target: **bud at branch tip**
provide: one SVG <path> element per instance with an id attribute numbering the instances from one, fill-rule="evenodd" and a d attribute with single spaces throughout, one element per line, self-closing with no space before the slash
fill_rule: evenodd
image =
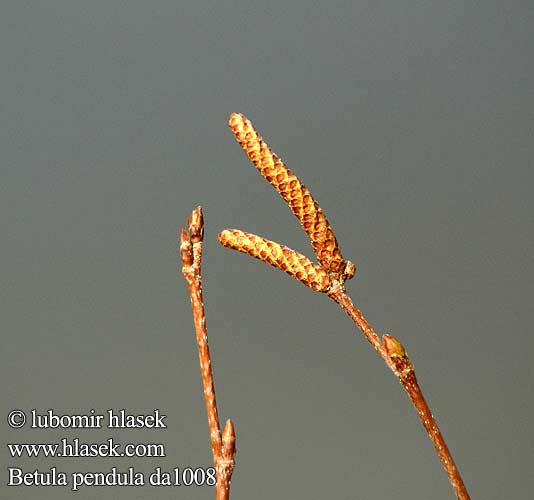
<path id="1" fill-rule="evenodd" d="M 193 210 L 188 220 L 188 225 L 190 237 L 192 244 L 202 241 L 203 237 L 203 232 L 204 226 L 203 215 L 201 206 L 199 206 Z"/>

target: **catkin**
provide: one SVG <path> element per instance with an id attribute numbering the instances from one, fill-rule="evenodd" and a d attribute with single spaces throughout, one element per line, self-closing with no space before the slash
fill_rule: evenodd
<path id="1" fill-rule="evenodd" d="M 226 229 L 221 232 L 218 237 L 218 241 L 224 246 L 250 255 L 284 271 L 310 288 L 315 291 L 322 292 L 328 291 L 330 284 L 330 280 L 328 275 L 325 270 L 314 264 L 305 256 L 285 246 L 250 233 L 235 229 Z"/>
<path id="2" fill-rule="evenodd" d="M 300 223 L 310 240 L 313 249 L 321 266 L 330 273 L 343 274 L 345 278 L 350 278 L 354 266 L 344 261 L 335 236 L 332 229 L 321 208 L 313 198 L 310 192 L 298 178 L 269 147 L 256 131 L 251 123 L 243 114 L 233 113 L 229 119 L 229 125 L 237 140 L 259 172 L 278 192 L 286 202 Z"/>

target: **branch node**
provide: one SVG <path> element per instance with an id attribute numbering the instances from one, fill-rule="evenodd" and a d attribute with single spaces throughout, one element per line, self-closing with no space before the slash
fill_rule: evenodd
<path id="1" fill-rule="evenodd" d="M 388 334 L 384 334 L 382 338 L 384 346 L 386 352 L 390 358 L 400 358 L 407 357 L 407 355 L 403 345 L 394 337 Z"/>

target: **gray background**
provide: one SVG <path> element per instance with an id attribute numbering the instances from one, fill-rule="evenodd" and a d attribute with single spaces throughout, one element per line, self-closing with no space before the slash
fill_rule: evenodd
<path id="1" fill-rule="evenodd" d="M 2 350 L 0 363 L 3 465 L 2 499 L 212 499 L 211 488 L 85 488 L 76 494 L 65 488 L 6 488 L 7 467 L 91 471 L 209 466 L 211 457 L 188 295 L 177 261 L 177 232 L 194 206 L 203 204 L 206 220 L 204 267 L 205 298 L 221 419 L 234 418 L 239 444 L 232 499 L 449 499 L 454 497 L 434 451 L 399 384 L 336 305 L 264 263 L 219 247 L 215 235 L 226 226 L 263 234 L 312 256 L 304 233 L 279 197 L 249 163 L 225 124 L 231 111 L 243 112 L 312 191 L 334 226 L 345 256 L 357 263 L 357 277 L 346 287 L 378 332 L 390 332 L 404 342 L 473 499 L 529 498 L 533 487 L 532 381 L 533 239 L 533 13 L 532 2 L 347 2 L 299 2 L 57 1 L 1 3 L 1 101 Z M 4 417 L 14 408 L 65 413 L 104 412 L 110 408 L 149 413 L 156 407 L 167 415 L 167 430 L 11 430 Z M 65 435 L 87 441 L 164 442 L 168 457 L 128 459 L 10 459 L 6 442 L 56 442 Z"/>

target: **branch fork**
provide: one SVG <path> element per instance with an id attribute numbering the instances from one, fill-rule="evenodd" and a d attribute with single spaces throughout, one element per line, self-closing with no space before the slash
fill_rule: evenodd
<path id="1" fill-rule="evenodd" d="M 381 339 L 345 291 L 344 283 L 354 276 L 356 268 L 351 261 L 344 260 L 334 232 L 323 211 L 304 184 L 300 180 L 269 147 L 247 118 L 240 113 L 233 113 L 229 119 L 229 125 L 236 139 L 258 171 L 275 189 L 287 204 L 308 236 L 319 264 L 314 263 L 305 256 L 285 246 L 262 237 L 236 229 L 226 229 L 219 234 L 218 239 L 223 246 L 251 255 L 287 273 L 316 292 L 323 292 L 342 307 L 353 320 L 405 389 L 417 412 L 435 448 L 458 499 L 470 500 L 462 479 L 417 381 L 414 367 L 401 343 L 393 336 L 385 333 Z"/>

